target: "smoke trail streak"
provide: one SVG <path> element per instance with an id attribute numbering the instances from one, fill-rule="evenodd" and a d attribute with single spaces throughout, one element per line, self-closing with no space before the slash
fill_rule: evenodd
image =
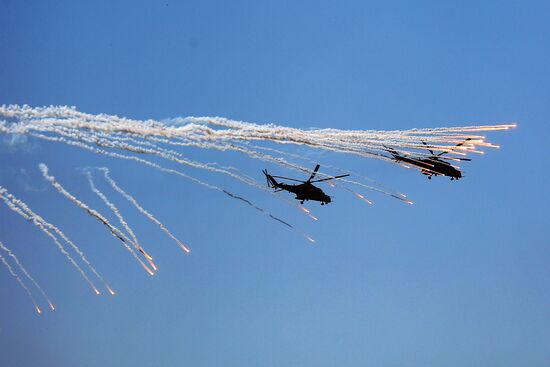
<path id="1" fill-rule="evenodd" d="M 400 131 L 349 131 L 333 129 L 301 130 L 275 125 L 258 125 L 220 118 L 194 117 L 171 120 L 177 123 L 185 123 L 185 126 L 166 126 L 152 120 L 144 121 L 132 120 L 115 116 L 85 114 L 69 108 L 59 107 L 37 108 L 13 106 L 3 106 L 0 110 L 0 114 L 13 117 L 19 121 L 19 126 L 3 127 L 3 131 L 26 133 L 30 130 L 46 131 L 67 136 L 71 133 L 73 138 L 107 147 L 128 150 L 139 153 L 154 154 L 178 163 L 226 174 L 255 187 L 261 188 L 255 181 L 248 177 L 223 168 L 214 167 L 182 158 L 179 152 L 165 149 L 153 144 L 148 140 L 174 145 L 193 146 L 206 149 L 231 150 L 239 151 L 253 158 L 267 160 L 290 168 L 306 171 L 304 167 L 290 163 L 279 157 L 275 157 L 226 142 L 231 140 L 245 142 L 257 140 L 272 141 L 281 144 L 293 144 L 304 145 L 316 148 L 383 159 L 399 164 L 386 155 L 388 147 L 392 147 L 398 152 L 405 154 L 410 153 L 409 148 L 417 150 L 414 154 L 420 157 L 427 156 L 430 149 L 453 154 L 480 153 L 474 146 L 495 147 L 499 146 L 484 142 L 484 136 L 465 134 L 470 132 L 504 130 L 516 127 L 512 124 L 490 126 L 489 125 L 451 128 L 415 129 Z M 402 200 L 402 195 L 394 194 L 382 189 L 362 184 L 366 188 Z M 448 145 L 462 142 L 466 138 L 474 139 L 459 147 Z M 359 184 L 355 181 L 346 180 L 351 184 Z"/>
<path id="2" fill-rule="evenodd" d="M 133 240 L 126 239 L 141 253 L 142 253 L 154 271 L 158 270 L 157 266 L 154 264 L 153 259 L 145 250 L 140 244 L 135 234 L 122 215 L 117 207 L 106 197 L 104 193 L 99 190 L 95 185 L 93 181 L 92 175 L 90 171 L 85 171 L 91 190 L 108 206 L 118 219 L 120 223 Z"/>
<path id="3" fill-rule="evenodd" d="M 352 180 L 348 179 L 340 179 L 340 181 L 346 182 L 355 185 L 361 186 L 370 190 L 376 191 L 394 198 L 401 200 L 408 196 L 401 193 L 394 193 L 387 191 L 392 189 L 385 188 L 383 184 L 367 176 L 362 175 L 356 172 L 349 170 L 345 170 L 335 166 L 324 163 L 321 163 L 321 167 L 322 166 L 329 169 L 333 169 L 343 174 L 350 174 L 354 176 L 373 183 L 380 187 L 376 187 Z M 292 153 L 276 149 L 270 147 L 266 147 L 258 145 L 249 145 L 256 149 L 270 151 L 281 155 L 285 155 L 293 158 L 303 160 L 309 163 L 316 164 L 321 162 L 319 162 L 311 159 L 306 156 Z M 319 172 L 318 174 L 323 175 L 329 178 L 329 175 L 325 175 Z"/>
<path id="4" fill-rule="evenodd" d="M 306 172 L 307 168 L 288 162 L 280 157 L 276 157 L 237 145 L 233 142 L 269 141 L 281 144 L 305 145 L 312 148 L 383 159 L 397 164 L 387 154 L 388 147 L 404 154 L 412 154 L 408 149 L 414 149 L 416 157 L 428 156 L 430 150 L 454 154 L 479 153 L 475 146 L 498 147 L 484 141 L 485 137 L 478 135 L 471 135 L 472 132 L 506 130 L 516 126 L 512 124 L 428 129 L 415 129 L 400 131 L 346 130 L 331 129 L 301 130 L 272 124 L 261 125 L 229 120 L 224 118 L 194 117 L 171 120 L 184 126 L 167 126 L 152 120 L 143 121 L 133 120 L 116 116 L 86 114 L 67 107 L 32 108 L 28 106 L 1 106 L 0 115 L 11 117 L 17 122 L 9 127 L 4 126 L 1 131 L 26 134 L 32 131 L 45 131 L 55 134 L 113 149 L 121 149 L 142 154 L 153 154 L 178 163 L 225 174 L 258 188 L 265 189 L 249 177 L 224 169 L 182 158 L 181 153 L 160 147 L 152 142 L 174 145 L 191 146 L 207 149 L 232 150 L 246 154 L 252 158 L 266 160 L 290 168 Z M 379 192 L 406 202 L 402 195 L 397 194 L 352 180 L 343 181 Z M 462 143 L 465 138 L 472 139 L 466 144 L 456 147 L 456 143 Z"/>
<path id="5" fill-rule="evenodd" d="M 53 303 L 45 291 L 29 273 L 19 260 L 15 254 L 0 241 L 0 249 L 4 250 L 14 261 L 17 265 L 21 271 L 27 278 L 27 279 L 33 283 L 35 287 L 39 290 L 49 305 L 52 311 L 54 311 L 55 307 Z"/>
<path id="6" fill-rule="evenodd" d="M 50 223 L 45 220 L 40 216 L 30 209 L 27 204 L 17 198 L 11 194 L 6 192 L 5 194 L 13 203 L 17 205 L 29 215 L 28 221 L 34 218 L 39 221 L 40 221 L 42 225 L 49 229 L 53 231 L 69 245 L 79 256 L 82 261 L 87 265 L 90 270 L 104 285 L 113 296 L 115 293 L 106 281 L 96 270 L 90 262 L 86 257 L 82 250 L 71 240 L 56 226 Z M 96 290 L 94 286 L 94 290 Z"/>
<path id="7" fill-rule="evenodd" d="M 181 157 L 181 153 L 170 150 L 162 149 L 155 146 L 151 146 L 147 147 L 132 145 L 122 142 L 116 138 L 109 137 L 109 139 L 100 138 L 95 133 L 85 133 L 78 131 L 55 127 L 56 128 L 46 127 L 37 127 L 32 130 L 54 133 L 64 137 L 88 143 L 107 148 L 117 148 L 135 153 L 155 155 L 168 160 L 184 165 L 227 175 L 244 183 L 262 190 L 266 190 L 265 187 L 259 184 L 252 179 L 242 176 L 223 168 L 219 168 L 206 164 L 186 159 Z"/>
<path id="8" fill-rule="evenodd" d="M 65 107 L 32 108 L 28 106 L 0 106 L 0 114 L 13 119 L 20 124 L 19 129 L 31 129 L 43 126 L 67 126 L 81 130 L 101 131 L 111 133 L 137 134 L 143 136 L 153 136 L 166 137 L 171 139 L 180 137 L 199 142 L 210 141 L 270 141 L 282 144 L 304 145 L 313 148 L 346 153 L 387 160 L 387 147 L 413 149 L 426 152 L 430 149 L 442 152 L 475 152 L 474 146 L 497 147 L 489 143 L 485 143 L 483 136 L 470 134 L 474 132 L 506 130 L 515 127 L 515 124 L 489 125 L 447 128 L 415 129 L 400 131 L 351 130 L 323 129 L 302 130 L 271 124 L 261 125 L 215 117 L 190 117 L 183 119 L 172 119 L 173 122 L 183 124 L 183 126 L 167 126 L 152 120 L 142 121 L 120 118 L 116 116 L 84 114 L 73 109 Z M 470 144 L 457 148 L 453 146 L 467 137 L 471 138 Z M 425 142 L 429 146 L 425 146 L 421 142 Z M 14 130 L 12 125 L 8 130 Z"/>
<path id="9" fill-rule="evenodd" d="M 258 207 L 246 199 L 231 193 L 225 190 L 222 190 L 224 193 L 231 197 L 242 201 L 246 203 L 255 209 L 263 213 L 268 215 L 271 218 L 283 224 L 299 233 L 311 242 L 315 242 L 313 238 L 305 234 L 290 224 L 286 222 L 281 219 L 276 217 L 270 213 L 267 212 L 263 209 Z"/>
<path id="10" fill-rule="evenodd" d="M 74 144 L 83 141 L 103 147 L 123 149 L 129 151 L 139 153 L 153 154 L 178 163 L 191 166 L 195 168 L 200 168 L 215 172 L 226 174 L 238 180 L 261 190 L 271 193 L 272 192 L 248 176 L 241 174 L 237 174 L 228 170 L 237 170 L 232 167 L 220 167 L 222 168 L 213 167 L 212 163 L 203 164 L 203 163 L 177 158 L 176 155 L 182 156 L 179 152 L 158 148 L 152 143 L 147 145 L 153 148 L 145 148 L 137 146 L 131 146 L 127 144 L 119 144 L 115 138 L 115 142 L 110 142 L 98 137 L 94 134 L 84 134 L 78 131 L 71 131 L 65 128 L 61 129 L 58 128 L 54 129 L 41 129 L 39 130 L 59 133 L 63 137 L 51 139 L 52 137 L 47 138 L 43 135 L 38 136 L 50 140 L 61 139 L 59 140 L 67 138 L 72 139 L 76 139 L 77 141 L 69 144 L 75 145 L 81 147 L 85 147 L 81 144 Z M 32 136 L 37 136 L 39 134 L 31 133 Z M 308 214 L 312 218 L 316 220 L 312 215 Z M 138 141 L 132 138 L 131 141 Z M 303 170 L 306 171 L 305 167 Z"/>
<path id="11" fill-rule="evenodd" d="M 383 189 L 345 178 L 341 178 L 340 181 L 355 185 L 357 185 L 389 196 L 405 202 L 410 202 L 402 198 L 407 196 L 405 196 L 389 192 Z M 318 163 L 314 161 L 305 157 L 292 154 L 282 151 L 275 149 L 262 147 L 258 146 L 253 146 L 259 149 L 265 149 L 276 152 L 293 156 L 310 162 L 311 163 Z M 284 162 L 283 165 L 289 168 L 309 173 L 310 172 L 307 168 L 282 160 L 279 162 Z M 333 166 L 323 164 L 324 167 L 329 168 L 335 169 L 343 173 L 348 174 L 352 174 L 361 177 L 365 179 L 376 183 L 376 181 L 368 177 L 359 175 L 354 172 L 343 170 Z M 320 172 L 316 173 L 322 177 L 331 177 L 330 175 Z M 334 187 L 340 186 L 333 183 L 330 185 Z M 363 199 L 365 198 L 360 196 L 356 194 L 359 198 Z M 368 199 L 367 202 L 372 203 Z M 345 190 L 350 191 L 349 188 Z"/>
<path id="12" fill-rule="evenodd" d="M 413 154 L 418 157 L 429 156 L 430 150 L 457 155 L 482 152 L 475 147 L 495 148 L 499 146 L 484 141 L 486 137 L 474 134 L 483 131 L 494 131 L 512 129 L 516 124 L 489 125 L 443 128 L 434 128 L 386 131 L 363 130 L 315 129 L 304 130 L 273 124 L 262 125 L 216 117 L 193 117 L 172 119 L 168 125 L 152 120 L 143 121 L 102 114 L 96 115 L 83 113 L 69 107 L 54 107 L 34 108 L 27 106 L 10 105 L 0 107 L 0 115 L 13 120 L 0 124 L 0 132 L 15 133 L 37 136 L 37 132 L 47 132 L 55 136 L 40 135 L 44 139 L 59 141 L 104 154 L 124 159 L 131 159 L 150 166 L 156 164 L 139 161 L 137 157 L 120 155 L 116 153 L 88 146 L 87 143 L 112 149 L 120 149 L 140 154 L 153 154 L 180 164 L 225 174 L 250 185 L 263 189 L 256 181 L 231 169 L 192 161 L 183 157 L 179 152 L 161 147 L 157 144 L 189 146 L 205 149 L 230 150 L 241 152 L 252 158 L 264 160 L 305 172 L 310 170 L 280 158 L 235 144 L 239 142 L 247 143 L 261 141 L 305 146 L 311 148 L 381 159 L 397 164 L 388 153 L 389 148 L 403 154 Z M 345 182 L 380 192 L 406 202 L 402 194 L 396 194 L 351 180 Z M 471 139 L 465 144 L 464 139 Z"/>
<path id="13" fill-rule="evenodd" d="M 9 272 L 26 292 L 30 298 L 35 307 L 36 310 L 40 315 L 42 312 L 35 299 L 28 287 L 27 287 L 17 274 L 9 264 L 5 258 L 0 254 L 0 259 L 4 265 L 5 265 Z"/>
<path id="14" fill-rule="evenodd" d="M 53 241 L 60 251 L 77 270 L 90 286 L 95 293 L 99 295 L 100 293 L 96 286 L 89 278 L 83 270 L 70 255 L 59 241 L 55 235 L 53 235 L 49 229 L 55 227 L 50 223 L 46 222 L 44 219 L 33 212 L 21 201 L 14 198 L 12 194 L 7 193 L 7 190 L 0 186 L 0 197 L 9 208 L 27 220 L 32 222 L 35 225 Z M 102 279 L 93 268 L 90 264 L 89 266 L 96 275 Z M 85 258 L 83 259 L 89 264 Z"/>
<path id="15" fill-rule="evenodd" d="M 113 296 L 115 293 L 106 281 L 97 271 L 86 257 L 82 250 L 71 240 L 56 226 L 46 221 L 40 216 L 30 209 L 27 204 L 22 201 L 18 199 L 10 193 L 6 193 L 6 195 L 13 203 L 17 205 L 23 210 L 31 217 L 39 221 L 46 227 L 50 230 L 53 231 L 75 251 L 79 256 L 82 261 L 87 265 L 90 270 L 104 285 Z"/>
<path id="16" fill-rule="evenodd" d="M 253 159 L 271 163 L 300 172 L 310 174 L 312 170 L 294 162 L 312 161 L 306 157 L 279 149 L 260 146 L 265 143 L 280 147 L 297 146 L 324 152 L 333 152 L 387 161 L 400 166 L 408 167 L 393 154 L 420 160 L 428 158 L 421 171 L 430 172 L 430 157 L 445 153 L 445 163 L 451 164 L 470 154 L 484 154 L 483 149 L 500 147 L 487 141 L 481 132 L 513 129 L 515 124 L 488 125 L 384 131 L 368 130 L 314 129 L 297 129 L 274 124 L 257 124 L 217 117 L 197 117 L 177 118 L 161 122 L 153 120 L 137 120 L 105 114 L 89 114 L 78 111 L 74 108 L 53 106 L 40 108 L 4 104 L 0 108 L 0 133 L 21 135 L 74 146 L 101 155 L 134 162 L 185 178 L 206 188 L 217 191 L 250 207 L 298 233 L 310 241 L 315 240 L 297 228 L 243 197 L 177 170 L 143 159 L 140 155 L 154 156 L 184 166 L 224 175 L 273 195 L 278 199 L 299 209 L 313 220 L 318 220 L 308 209 L 276 194 L 250 176 L 233 167 L 227 167 L 220 164 L 194 161 L 178 150 L 182 147 L 237 152 Z M 150 255 L 142 248 L 137 237 L 116 206 L 95 185 L 91 171 L 85 172 L 92 190 L 116 216 L 126 234 L 110 223 L 105 217 L 70 194 L 48 172 L 48 167 L 41 163 L 40 168 L 45 178 L 63 195 L 104 225 L 152 276 L 157 269 Z M 0 197 L 10 209 L 35 225 L 53 241 L 60 251 L 79 272 L 97 294 L 98 290 L 84 271 L 67 252 L 61 242 L 69 244 L 94 275 L 100 279 L 112 295 L 114 292 L 88 261 L 81 250 L 57 227 L 49 223 L 0 186 Z M 346 186 L 354 185 L 381 193 L 411 204 L 404 194 L 392 192 L 370 178 L 332 166 L 322 165 L 327 168 L 353 174 L 354 179 L 342 178 L 337 182 L 326 182 L 331 186 L 345 190 L 369 204 L 370 200 Z M 100 168 L 111 187 L 134 205 L 136 209 L 156 224 L 185 251 L 190 252 L 160 221 L 138 204 L 135 198 L 121 189 L 109 175 L 108 169 Z M 15 255 L 0 242 L 0 248 L 8 253 L 28 279 L 37 287 L 53 309 L 53 304 L 43 290 L 24 268 Z M 30 291 L 2 256 L 2 262 L 30 296 L 38 312 L 41 312 Z M 152 270 L 144 263 L 134 248 L 144 255 Z M 317 177 L 334 177 L 319 171 Z M 360 182 L 366 180 L 372 184 Z"/>
<path id="17" fill-rule="evenodd" d="M 261 212 L 265 212 L 263 211 L 265 210 L 255 205 L 251 202 L 248 200 L 244 198 L 231 193 L 224 189 L 222 189 L 222 192 L 231 197 L 235 199 L 240 200 L 244 202 L 255 209 Z"/>
<path id="18" fill-rule="evenodd" d="M 230 150 L 241 152 L 252 158 L 269 161 L 290 168 L 306 172 L 310 170 L 279 158 L 237 145 L 234 142 L 269 141 L 281 144 L 303 145 L 312 148 L 357 155 L 385 160 L 401 166 L 388 155 L 388 147 L 404 155 L 413 154 L 418 157 L 431 156 L 430 150 L 459 155 L 470 153 L 481 153 L 475 146 L 498 148 L 498 146 L 484 141 L 484 136 L 470 134 L 474 132 L 505 130 L 515 127 L 516 124 L 490 125 L 444 128 L 416 129 L 395 131 L 319 129 L 303 130 L 271 124 L 261 125 L 215 117 L 199 117 L 177 118 L 169 121 L 174 125 L 168 126 L 153 120 L 141 121 L 102 114 L 98 115 L 86 114 L 67 107 L 56 107 L 34 108 L 27 106 L 0 106 L 0 115 L 12 118 L 16 123 L 3 123 L 0 127 L 0 131 L 10 133 L 31 134 L 31 131 L 43 131 L 76 140 L 114 149 L 120 149 L 142 154 L 153 154 L 178 163 L 215 172 L 222 173 L 255 187 L 267 190 L 250 177 L 222 167 L 192 161 L 185 158 L 177 151 L 162 148 L 152 142 L 165 144 L 196 147 L 205 149 Z M 351 180 L 346 180 L 350 184 L 359 185 L 407 202 L 401 194 L 394 194 L 385 190 Z M 467 144 L 463 142 L 466 138 L 470 139 Z"/>
<path id="19" fill-rule="evenodd" d="M 189 248 L 176 238 L 162 223 L 139 204 L 136 199 L 125 191 L 110 177 L 108 168 L 102 167 L 97 169 L 102 171 L 106 180 L 111 186 L 112 188 L 120 194 L 127 200 L 131 202 L 137 210 L 143 214 L 149 219 L 156 224 L 171 238 L 187 253 L 191 253 L 190 252 Z"/>
<path id="20" fill-rule="evenodd" d="M 142 261 L 128 244 L 132 244 L 132 242 L 117 228 L 112 225 L 105 217 L 95 210 L 91 208 L 68 192 L 63 186 L 56 181 L 55 177 L 48 174 L 48 168 L 44 163 L 40 163 L 39 166 L 44 178 L 56 188 L 58 192 L 73 202 L 91 216 L 95 218 L 105 226 L 107 227 L 112 235 L 121 241 L 124 246 L 138 262 L 150 275 L 154 275 L 154 272 Z"/>
<path id="21" fill-rule="evenodd" d="M 163 172 L 170 173 L 183 177 L 207 188 L 218 191 L 223 192 L 227 195 L 228 191 L 200 180 L 175 169 L 166 168 L 147 160 L 134 156 L 130 156 L 108 151 L 90 146 L 81 142 L 69 140 L 62 137 L 52 137 L 41 134 L 33 133 L 29 133 L 31 136 L 46 140 L 64 143 L 70 145 L 76 146 L 99 154 L 121 159 L 134 161 L 150 167 L 155 168 Z M 254 204 L 253 207 L 257 207 Z M 262 211 L 264 210 L 258 207 Z"/>
<path id="22" fill-rule="evenodd" d="M 132 146 L 126 144 L 106 143 L 105 142 L 92 139 L 83 139 L 88 142 L 97 144 L 104 147 L 117 148 L 139 153 L 153 154 L 169 160 L 196 168 L 200 168 L 225 174 L 247 184 L 259 189 L 273 194 L 273 192 L 264 187 L 248 176 L 231 172 L 227 168 L 223 167 L 219 168 L 213 167 L 211 163 L 204 164 L 199 162 L 177 158 L 177 156 L 183 156 L 178 152 L 177 152 L 160 148 L 153 144 L 149 144 L 150 148 L 143 148 Z M 228 146 L 221 146 L 210 144 L 206 147 L 224 150 L 235 150 L 247 153 L 249 155 L 263 160 L 278 161 L 278 163 L 287 165 L 305 172 L 310 172 L 305 168 L 289 164 L 283 160 L 279 161 L 272 157 L 255 152 L 242 149 L 236 149 L 236 147 Z M 308 212 L 305 213 L 314 220 L 318 220 Z M 204 148 L 206 144 L 200 144 L 200 146 Z M 132 141 L 136 142 L 138 141 L 132 138 Z"/>
<path id="23" fill-rule="evenodd" d="M 300 172 L 310 173 L 309 169 L 287 161 L 282 158 L 276 158 L 268 154 L 264 154 L 244 147 L 233 144 L 228 144 L 222 145 L 216 144 L 185 142 L 178 141 L 177 142 L 162 138 L 157 138 L 153 137 L 149 140 L 167 144 L 183 146 L 193 146 L 207 149 L 211 148 L 223 151 L 231 150 L 243 153 L 251 157 L 259 159 L 264 161 L 273 162 Z M 279 196 L 275 196 L 279 199 L 283 199 L 287 203 L 299 209 L 311 218 L 316 221 L 318 220 L 308 209 L 294 204 Z M 349 180 L 347 182 L 360 185 L 367 188 L 384 193 L 398 199 L 402 200 L 400 197 L 376 188 Z M 355 193 L 356 196 L 371 204 L 373 203 L 366 199 L 362 195 Z M 318 175 L 325 177 L 329 177 L 331 176 L 318 171 Z M 171 154 L 180 154 L 172 150 L 164 150 L 164 152 L 168 152 Z M 136 139 L 131 139 L 131 141 L 137 144 L 142 143 Z M 153 143 L 148 143 L 147 146 L 156 147 Z M 259 186 L 254 183 L 255 188 Z M 352 192 L 351 190 L 347 189 L 345 190 Z"/>

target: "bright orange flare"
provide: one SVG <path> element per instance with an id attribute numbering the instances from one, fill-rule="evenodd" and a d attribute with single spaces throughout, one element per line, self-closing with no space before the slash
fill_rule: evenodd
<path id="1" fill-rule="evenodd" d="M 190 252 L 190 250 L 184 245 L 180 243 L 179 242 L 180 247 L 187 253 L 189 254 Z"/>
<path id="2" fill-rule="evenodd" d="M 371 202 L 373 201 L 371 201 L 367 199 L 362 195 L 358 193 L 355 193 L 354 191 L 354 193 L 357 197 L 361 199 L 370 205 L 374 204 Z"/>
<path id="3" fill-rule="evenodd" d="M 149 263 L 155 272 L 156 271 L 158 270 L 158 269 L 156 265 L 151 261 L 149 261 Z"/>
<path id="4" fill-rule="evenodd" d="M 93 290 L 95 291 L 96 295 L 100 295 L 100 291 L 96 288 L 94 286 Z"/>
<path id="5" fill-rule="evenodd" d="M 153 260 L 153 256 L 152 258 L 142 247 L 139 247 L 139 251 L 147 258 L 147 260 L 151 261 Z"/>
<path id="6" fill-rule="evenodd" d="M 110 287 L 111 286 L 106 285 L 107 288 L 110 294 L 114 296 L 114 295 L 117 293 L 113 291 Z"/>
<path id="7" fill-rule="evenodd" d="M 35 308 L 38 314 L 41 314 L 42 312 L 42 310 L 36 305 L 35 304 Z"/>
<path id="8" fill-rule="evenodd" d="M 152 277 L 155 273 L 148 267 L 143 263 L 142 262 L 142 266 Z"/>
<path id="9" fill-rule="evenodd" d="M 303 211 L 311 218 L 316 221 L 318 221 L 318 218 L 316 217 L 306 208 L 305 207 L 296 205 L 297 207 Z"/>

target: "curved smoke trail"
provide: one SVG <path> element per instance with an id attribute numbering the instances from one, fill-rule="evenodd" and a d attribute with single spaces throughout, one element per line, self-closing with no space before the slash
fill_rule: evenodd
<path id="1" fill-rule="evenodd" d="M 456 161 L 469 154 L 481 154 L 483 148 L 499 148 L 488 142 L 481 132 L 506 130 L 516 126 L 509 124 L 382 131 L 368 130 L 314 129 L 298 129 L 275 124 L 261 124 L 238 121 L 220 117 L 194 117 L 176 118 L 163 121 L 131 119 L 107 114 L 88 114 L 67 106 L 35 107 L 3 104 L 0 108 L 0 133 L 25 135 L 44 140 L 68 145 L 106 156 L 137 163 L 182 177 L 202 186 L 219 192 L 248 206 L 304 236 L 310 241 L 315 241 L 291 224 L 242 196 L 197 178 L 179 169 L 169 168 L 142 157 L 149 156 L 186 168 L 203 170 L 226 176 L 262 191 L 273 192 L 238 169 L 211 162 L 199 162 L 188 158 L 178 149 L 184 147 L 239 153 L 253 159 L 263 161 L 310 175 L 310 169 L 296 162 L 305 161 L 313 163 L 312 159 L 283 150 L 289 146 L 299 146 L 322 151 L 340 153 L 385 161 L 400 165 L 404 163 L 394 160 L 393 154 L 422 158 L 445 153 L 448 160 Z M 126 248 L 150 274 L 154 274 L 133 249 L 138 250 L 156 270 L 151 258 L 140 245 L 136 236 L 116 206 L 94 184 L 91 171 L 86 172 L 91 189 L 117 217 L 128 236 L 112 224 L 102 215 L 72 195 L 51 176 L 46 165 L 40 164 L 43 176 L 63 195 L 104 225 Z M 10 209 L 32 222 L 54 241 L 60 250 L 79 271 L 97 293 L 99 292 L 84 272 L 65 250 L 56 235 L 72 246 L 92 272 L 114 293 L 81 252 L 56 226 L 47 222 L 30 210 L 27 206 L 0 187 L 0 197 Z M 380 183 L 355 173 L 353 179 L 341 179 L 338 184 L 330 182 L 331 186 L 340 187 L 367 203 L 372 204 L 365 196 L 344 185 L 352 185 L 393 197 L 410 204 L 405 195 L 382 187 Z M 100 168 L 110 186 L 127 200 L 140 212 L 157 225 L 185 251 L 190 252 L 160 221 L 141 206 L 136 199 L 121 188 L 109 175 L 108 169 Z M 23 273 L 45 294 L 33 279 L 16 260 Z M 304 213 L 317 220 L 305 207 L 298 206 Z M 330 178 L 334 176 L 318 171 L 320 177 Z M 349 173 L 337 167 L 323 165 L 324 167 Z M 15 275 L 19 282 L 34 299 L 22 281 Z M 275 196 L 290 204 L 289 200 Z M 1 258 L 3 263 L 9 267 L 5 259 Z"/>
<path id="2" fill-rule="evenodd" d="M 40 292 L 46 300 L 50 307 L 53 312 L 56 309 L 53 303 L 47 294 L 44 290 L 38 283 L 30 274 L 22 264 L 16 255 L 0 241 L 0 248 L 8 254 L 13 260 L 22 272 L 30 282 L 34 284 L 34 285 Z"/>

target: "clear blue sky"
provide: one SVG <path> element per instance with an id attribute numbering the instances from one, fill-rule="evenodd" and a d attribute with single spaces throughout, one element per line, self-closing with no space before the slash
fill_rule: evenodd
<path id="1" fill-rule="evenodd" d="M 313 247 L 295 233 L 227 197 L 166 174 L 59 145 L 32 140 L 13 146 L 0 136 L 0 185 L 5 186 L 74 239 L 118 291 L 117 297 L 95 296 L 44 235 L 4 207 L 0 207 L 0 240 L 13 249 L 59 305 L 57 312 L 36 316 L 29 301 L 4 269 L 0 269 L 0 366 L 221 366 L 492 366 L 550 366 L 550 234 L 548 216 L 550 85 L 550 7 L 544 1 L 391 2 L 197 1 L 1 1 L 0 6 L 0 103 L 74 105 L 84 112 L 116 114 L 141 119 L 196 115 L 216 115 L 258 123 L 274 122 L 301 128 L 397 129 L 489 123 L 518 122 L 517 130 L 486 135 L 502 147 L 464 165 L 467 177 L 457 182 L 439 178 L 429 181 L 419 174 L 387 163 L 291 148 L 294 152 L 354 170 L 409 194 L 416 204 L 412 207 L 370 192 L 362 192 L 376 203 L 369 207 L 346 192 L 326 188 L 337 199 L 329 207 L 307 206 L 321 219 L 317 224 L 263 193 L 241 185 L 225 177 L 190 171 L 194 175 L 228 188 L 275 212 L 318 239 Z M 150 279 L 103 228 L 47 186 L 37 170 L 38 162 L 46 162 L 55 176 L 80 198 L 106 214 L 107 210 L 89 190 L 79 167 L 110 166 L 115 179 L 193 248 L 192 256 L 185 256 L 170 239 L 99 182 L 100 187 L 119 205 L 145 246 L 154 254 L 161 271 Z M 193 158 L 236 165 L 259 179 L 263 165 L 238 155 L 188 151 Z"/>

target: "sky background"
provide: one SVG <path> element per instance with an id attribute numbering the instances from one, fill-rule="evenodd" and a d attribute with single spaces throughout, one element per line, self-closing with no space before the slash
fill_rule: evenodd
<path id="1" fill-rule="evenodd" d="M 0 1 L 0 104 L 73 105 L 83 112 L 116 114 L 137 119 L 161 119 L 180 116 L 218 116 L 258 123 L 277 123 L 298 128 L 395 129 L 518 122 L 517 130 L 485 134 L 502 147 L 463 165 L 466 177 L 458 182 L 439 177 L 429 181 L 419 173 L 383 162 L 290 147 L 286 150 L 360 173 L 411 196 L 413 207 L 370 191 L 360 191 L 376 204 L 368 206 L 345 191 L 322 186 L 335 199 L 332 205 L 306 204 L 319 219 L 318 224 L 271 196 L 222 176 L 189 169 L 189 173 L 242 195 L 290 222 L 318 240 L 313 247 L 298 234 L 222 194 L 148 168 L 51 143 L 0 136 L 0 183 L 71 237 L 118 292 L 117 297 L 97 296 L 40 231 L 11 212 L 5 205 L 0 206 L 0 240 L 13 250 L 55 301 L 58 311 L 36 315 L 28 298 L 3 267 L 0 271 L 0 366 L 158 366 L 167 365 L 212 366 L 429 366 L 550 366 L 550 234 L 548 214 L 550 87 L 550 30 L 548 2 L 523 1 L 446 2 L 208 1 Z M 193 249 L 187 256 L 169 238 L 97 178 L 98 185 L 117 204 L 161 269 L 155 277 L 150 278 L 103 228 L 46 184 L 36 165 L 47 162 L 53 175 L 73 194 L 105 214 L 110 214 L 89 188 L 80 170 L 87 166 L 108 166 L 114 179 Z M 263 167 L 284 175 L 292 173 L 236 154 L 191 150 L 183 151 L 192 158 L 237 166 L 260 181 Z"/>

